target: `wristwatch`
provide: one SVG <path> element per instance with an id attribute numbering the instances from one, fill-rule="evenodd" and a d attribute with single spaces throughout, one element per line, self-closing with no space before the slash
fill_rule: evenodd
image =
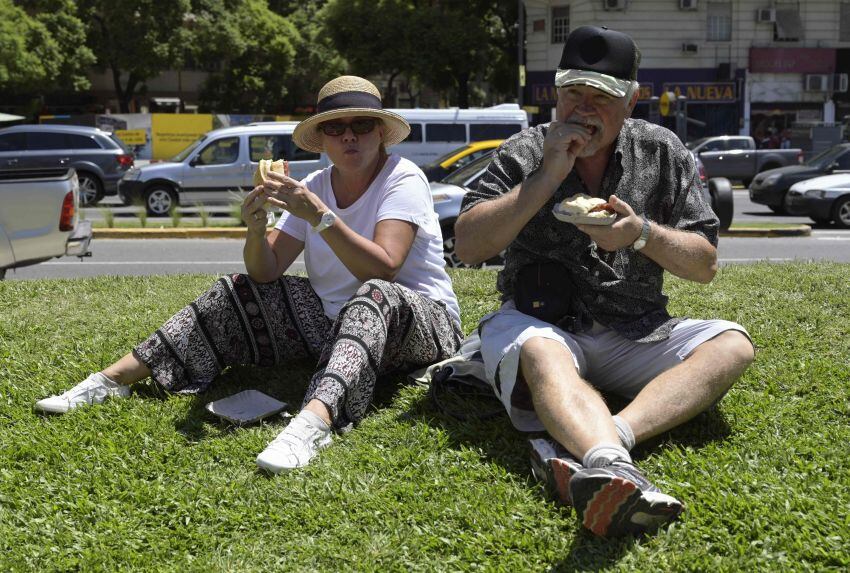
<path id="1" fill-rule="evenodd" d="M 337 215 L 333 211 L 328 210 L 322 214 L 320 221 L 317 225 L 313 226 L 313 228 L 317 233 L 322 231 L 334 225 L 337 219 Z"/>
<path id="2" fill-rule="evenodd" d="M 638 251 L 645 247 L 650 233 L 650 224 L 649 219 L 643 218 L 643 222 L 640 235 L 635 241 L 632 246 L 633 250 Z"/>

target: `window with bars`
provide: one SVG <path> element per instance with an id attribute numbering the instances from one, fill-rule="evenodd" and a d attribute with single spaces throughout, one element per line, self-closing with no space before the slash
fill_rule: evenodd
<path id="1" fill-rule="evenodd" d="M 720 42 L 731 41 L 732 37 L 732 9 L 731 2 L 707 2 L 707 41 L 716 41 Z"/>
<path id="2" fill-rule="evenodd" d="M 570 31 L 570 10 L 569 6 L 556 6 L 552 8 L 551 18 L 552 22 L 551 31 L 551 43 L 556 44 L 564 44 Z"/>
<path id="3" fill-rule="evenodd" d="M 844 3 L 840 4 L 840 18 L 839 41 L 846 42 L 850 42 L 850 3 Z"/>

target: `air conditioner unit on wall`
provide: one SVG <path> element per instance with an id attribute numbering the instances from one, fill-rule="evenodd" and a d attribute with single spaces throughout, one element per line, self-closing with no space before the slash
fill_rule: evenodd
<path id="1" fill-rule="evenodd" d="M 679 0 L 679 6 L 680 10 L 698 10 L 698 0 Z"/>
<path id="2" fill-rule="evenodd" d="M 805 77 L 805 91 L 814 92 L 823 92 L 830 91 L 831 77 L 829 74 L 807 74 Z"/>
<path id="3" fill-rule="evenodd" d="M 602 0 L 603 8 L 606 11 L 621 11 L 626 10 L 627 6 L 627 0 Z"/>
<path id="4" fill-rule="evenodd" d="M 698 44 L 692 43 L 682 43 L 681 48 L 683 53 L 694 54 L 698 53 L 699 49 Z"/>
<path id="5" fill-rule="evenodd" d="M 776 10 L 771 8 L 766 9 L 758 9 L 756 14 L 756 18 L 757 22 L 762 23 L 776 23 Z"/>

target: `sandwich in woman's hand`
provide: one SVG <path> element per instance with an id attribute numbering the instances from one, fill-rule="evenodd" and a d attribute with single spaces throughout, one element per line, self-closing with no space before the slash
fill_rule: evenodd
<path id="1" fill-rule="evenodd" d="M 253 178 L 253 182 L 254 186 L 262 185 L 266 180 L 268 172 L 276 172 L 288 175 L 288 167 L 285 160 L 280 159 L 275 161 L 267 159 L 261 159 L 255 172 Z"/>

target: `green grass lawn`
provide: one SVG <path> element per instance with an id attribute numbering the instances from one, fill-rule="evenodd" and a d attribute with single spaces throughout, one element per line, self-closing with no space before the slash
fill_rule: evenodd
<path id="1" fill-rule="evenodd" d="M 430 404 L 425 389 L 387 381 L 378 394 L 374 411 L 356 430 L 342 436 L 308 468 L 275 478 L 256 471 L 254 458 L 283 426 L 282 419 L 238 430 L 219 423 L 202 409 L 206 401 L 255 387 L 298 406 L 312 366 L 305 362 L 266 370 L 243 368 L 227 371 L 213 390 L 198 398 L 163 396 L 150 382 L 137 385 L 132 398 L 49 418 L 32 413 L 33 401 L 62 390 L 119 357 L 212 283 L 213 275 L 199 275 L 0 282 L 0 570 L 333 571 L 579 570 L 698 571 L 846 571 L 850 566 L 850 307 L 850 265 L 804 264 L 724 267 L 710 286 L 667 279 L 672 312 L 697 317 L 721 317 L 743 323 L 758 345 L 756 362 L 716 409 L 635 450 L 640 467 L 665 491 L 683 500 L 688 508 L 680 520 L 651 538 L 604 541 L 581 531 L 571 510 L 556 506 L 543 495 L 528 469 L 526 437 L 514 431 L 504 415 L 488 422 L 462 423 L 439 415 Z M 493 271 L 454 271 L 466 332 L 497 303 Z"/>

